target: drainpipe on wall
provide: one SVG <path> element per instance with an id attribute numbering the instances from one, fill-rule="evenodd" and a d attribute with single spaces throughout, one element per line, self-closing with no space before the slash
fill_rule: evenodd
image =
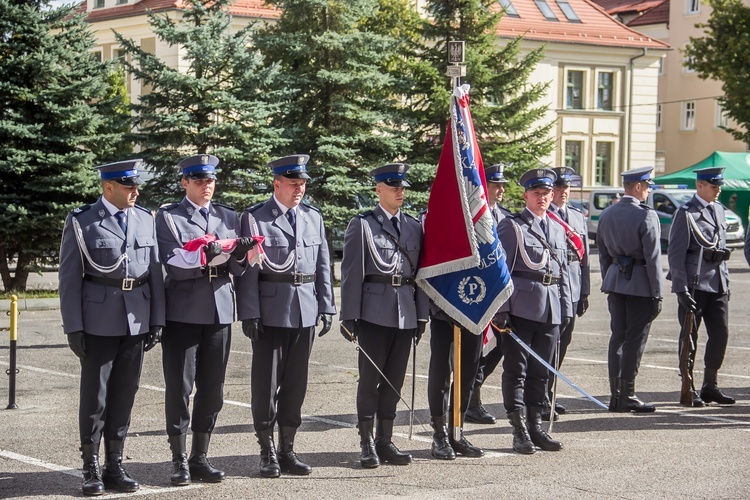
<path id="1" fill-rule="evenodd" d="M 630 169 L 631 149 L 631 134 L 632 126 L 633 104 L 633 92 L 634 70 L 634 61 L 639 58 L 646 56 L 648 49 L 643 47 L 641 54 L 630 58 L 629 63 L 629 69 L 630 75 L 629 82 L 627 115 L 625 137 L 626 144 L 624 157 L 625 161 L 622 171 Z M 617 179 L 619 176 L 615 176 Z"/>

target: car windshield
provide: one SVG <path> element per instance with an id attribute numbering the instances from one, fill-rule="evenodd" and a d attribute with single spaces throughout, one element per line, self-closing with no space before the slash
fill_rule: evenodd
<path id="1" fill-rule="evenodd" d="M 677 206 L 680 206 L 686 203 L 693 197 L 694 193 L 692 192 L 682 192 L 678 193 L 672 193 L 673 198 L 676 202 Z"/>

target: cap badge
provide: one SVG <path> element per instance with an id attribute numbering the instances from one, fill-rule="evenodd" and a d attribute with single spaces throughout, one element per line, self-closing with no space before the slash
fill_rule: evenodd
<path id="1" fill-rule="evenodd" d="M 305 162 L 304 156 L 298 156 L 297 159 L 297 164 L 299 165 L 303 165 Z"/>
<path id="2" fill-rule="evenodd" d="M 545 175 L 545 171 L 542 169 L 538 169 L 536 173 L 537 175 L 537 177 L 544 177 Z"/>
<path id="3" fill-rule="evenodd" d="M 208 164 L 209 160 L 209 156 L 207 155 L 202 155 L 200 160 L 202 164 Z"/>

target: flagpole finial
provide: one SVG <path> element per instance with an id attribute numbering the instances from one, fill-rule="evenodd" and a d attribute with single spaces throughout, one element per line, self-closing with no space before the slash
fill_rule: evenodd
<path id="1" fill-rule="evenodd" d="M 466 67 L 463 63 L 465 62 L 465 41 L 448 41 L 448 61 L 449 65 L 445 74 L 453 79 L 453 88 L 457 88 L 461 85 L 460 80 L 461 76 L 466 76 Z"/>

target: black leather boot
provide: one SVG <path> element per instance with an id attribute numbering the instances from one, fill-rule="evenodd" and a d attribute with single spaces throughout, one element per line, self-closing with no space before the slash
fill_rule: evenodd
<path id="1" fill-rule="evenodd" d="M 83 465 L 82 473 L 83 477 L 82 484 L 82 492 L 84 496 L 98 496 L 104 494 L 105 488 L 101 476 L 101 471 L 99 463 L 99 443 L 93 444 L 85 444 L 81 446 Z"/>
<path id="2" fill-rule="evenodd" d="M 136 492 L 139 488 L 139 483 L 132 479 L 122 467 L 123 447 L 125 442 L 121 441 L 105 441 L 105 448 L 106 455 L 104 466 L 102 472 L 102 479 L 104 484 L 107 489 L 113 489 L 120 492 Z"/>
<path id="3" fill-rule="evenodd" d="M 481 385 L 478 385 L 473 388 L 472 393 L 466 413 L 464 418 L 466 422 L 481 424 L 486 424 L 488 425 L 496 423 L 496 418 L 486 410 L 481 401 Z"/>
<path id="4" fill-rule="evenodd" d="M 620 392 L 617 409 L 618 412 L 628 412 L 632 411 L 638 413 L 647 413 L 655 411 L 655 407 L 653 404 L 647 403 L 639 399 L 635 394 L 635 383 L 634 379 L 620 379 Z"/>
<path id="5" fill-rule="evenodd" d="M 513 449 L 517 452 L 523 454 L 531 454 L 535 453 L 536 449 L 531 439 L 522 409 L 507 413 L 509 421 L 513 428 Z"/>
<path id="6" fill-rule="evenodd" d="M 361 451 L 360 458 L 360 462 L 363 468 L 376 468 L 380 465 L 380 461 L 376 451 L 373 435 L 374 421 L 372 420 L 361 420 L 358 424 L 360 439 Z"/>
<path id="7" fill-rule="evenodd" d="M 545 396 L 544 403 L 542 410 L 542 421 L 549 421 L 552 413 L 551 406 L 551 399 Z M 559 421 L 559 415 L 556 410 L 554 413 L 554 421 Z"/>
<path id="8" fill-rule="evenodd" d="M 542 427 L 542 407 L 527 407 L 528 417 L 528 431 L 534 445 L 545 451 L 560 451 L 563 447 L 561 442 L 552 439 Z"/>
<path id="9" fill-rule="evenodd" d="M 170 477 L 170 483 L 174 486 L 183 486 L 191 483 L 191 477 L 189 469 L 188 460 L 186 449 L 186 433 L 181 435 L 169 436 L 168 439 L 172 456 L 172 469 Z"/>
<path id="10" fill-rule="evenodd" d="M 260 462 L 259 466 L 261 476 L 268 478 L 278 478 L 280 475 L 280 468 L 273 437 L 273 429 L 272 428 L 260 431 L 257 431 L 256 435 L 261 448 L 260 457 Z"/>
<path id="11" fill-rule="evenodd" d="M 615 377 L 610 377 L 609 380 L 610 388 L 610 392 L 611 396 L 608 408 L 610 412 L 616 412 L 619 404 L 620 388 L 620 379 Z"/>
<path id="12" fill-rule="evenodd" d="M 296 432 L 296 428 L 292 427 L 279 427 L 279 439 L 280 443 L 279 450 L 278 459 L 281 471 L 297 475 L 309 475 L 312 471 L 311 466 L 300 461 L 293 449 L 294 439 Z"/>
<path id="13" fill-rule="evenodd" d="M 700 394 L 700 398 L 707 403 L 715 402 L 719 404 L 735 404 L 735 399 L 724 394 L 718 387 L 717 381 L 718 377 L 718 370 L 705 368 L 704 373 L 704 380 Z"/>
<path id="14" fill-rule="evenodd" d="M 412 454 L 401 452 L 392 441 L 393 423 L 395 422 L 392 419 L 386 420 L 377 420 L 377 431 L 375 441 L 375 448 L 379 458 L 384 463 L 389 463 L 395 465 L 409 465 L 412 461 Z"/>
<path id="15" fill-rule="evenodd" d="M 433 457 L 443 460 L 455 460 L 456 456 L 455 452 L 451 446 L 448 437 L 447 419 L 445 415 L 440 416 L 433 416 L 431 419 L 431 424 L 434 430 L 433 439 L 431 446 L 431 453 Z"/>
<path id="16" fill-rule="evenodd" d="M 470 458 L 479 458 L 484 456 L 484 451 L 480 448 L 473 445 L 467 440 L 463 433 L 463 429 L 460 430 L 460 440 L 454 440 L 454 427 L 449 430 L 449 442 L 456 455 L 459 455 Z"/>
<path id="17" fill-rule="evenodd" d="M 193 432 L 191 452 L 188 462 L 191 478 L 211 483 L 215 483 L 223 481 L 225 477 L 224 471 L 214 468 L 207 457 L 207 453 L 210 441 L 211 433 Z"/>

